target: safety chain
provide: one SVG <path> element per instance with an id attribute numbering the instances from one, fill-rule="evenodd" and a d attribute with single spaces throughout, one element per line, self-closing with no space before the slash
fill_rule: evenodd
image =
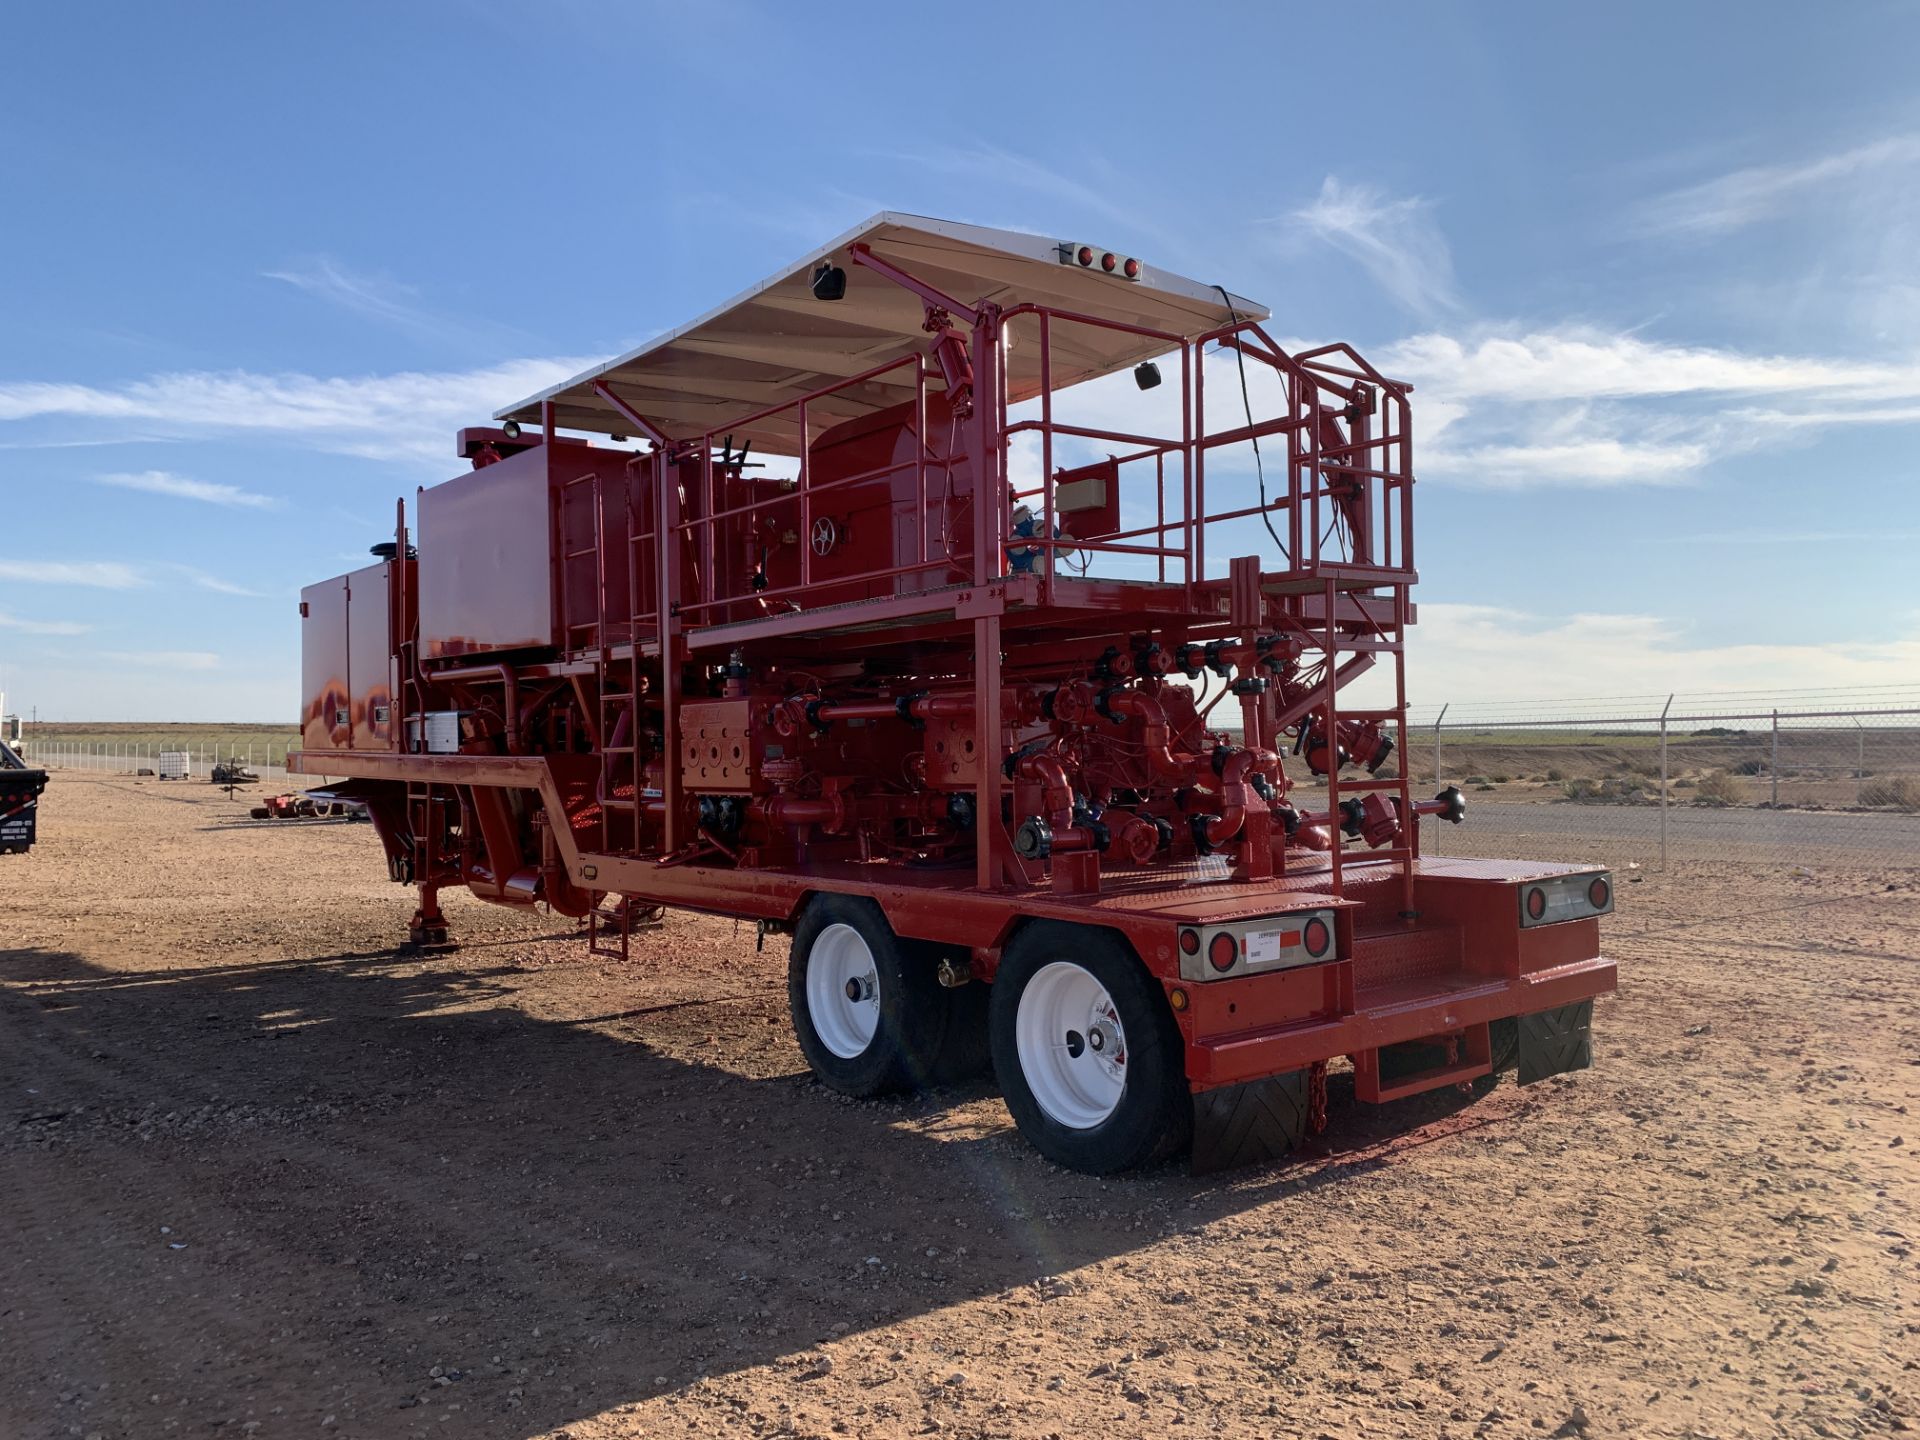
<path id="1" fill-rule="evenodd" d="M 1307 1127 L 1310 1134 L 1321 1134 L 1327 1129 L 1327 1089 L 1326 1085 L 1327 1061 L 1314 1061 L 1309 1067 L 1308 1084 L 1308 1108 Z"/>

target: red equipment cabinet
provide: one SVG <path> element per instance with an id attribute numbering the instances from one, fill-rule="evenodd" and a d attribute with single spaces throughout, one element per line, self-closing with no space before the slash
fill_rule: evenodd
<path id="1" fill-rule="evenodd" d="M 1188 1149 L 1197 1169 L 1280 1155 L 1323 1123 L 1326 1062 L 1351 1056 L 1358 1098 L 1372 1102 L 1518 1069 L 1522 1081 L 1590 1064 L 1591 1000 L 1615 984 L 1598 938 L 1612 883 L 1597 867 L 1422 858 L 1418 817 L 1462 818 L 1459 792 L 1421 800 L 1385 765 L 1405 727 L 1404 644 L 1414 617 L 1410 393 L 1342 344 L 1291 355 L 1266 334 L 1259 305 L 1095 246 L 885 213 L 705 317 L 461 433 L 471 472 L 421 494 L 417 559 L 403 516 L 380 566 L 304 591 L 307 742 L 289 768 L 356 777 L 332 793 L 367 802 L 395 879 L 419 888 L 413 938 L 444 943 L 443 888 L 589 918 L 595 946 L 625 953 L 634 915 L 668 905 L 751 918 L 792 935 L 789 990 L 799 1042 L 823 1082 L 855 1095 L 937 1081 L 991 1058 L 1020 1129 L 1059 1163 L 1105 1173 Z M 1371 673 L 1372 703 L 1343 706 L 1342 689 Z"/>

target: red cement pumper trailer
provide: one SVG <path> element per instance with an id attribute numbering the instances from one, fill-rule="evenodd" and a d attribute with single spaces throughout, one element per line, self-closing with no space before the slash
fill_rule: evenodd
<path id="1" fill-rule="evenodd" d="M 1342 343 L 1290 354 L 1270 337 L 1259 304 L 1098 246 L 885 212 L 707 315 L 458 434 L 470 471 L 423 491 L 374 564 L 303 591 L 304 740 L 289 769 L 347 779 L 329 792 L 369 808 L 395 881 L 418 888 L 412 939 L 446 944 L 441 889 L 587 919 L 595 950 L 625 955 L 636 921 L 668 906 L 745 918 L 791 937 L 789 992 L 797 1040 L 821 1083 L 857 1097 L 955 1079 L 990 1062 L 1020 1131 L 1052 1161 L 1089 1173 L 1121 1172 L 1188 1150 L 1196 1171 L 1271 1159 L 1325 1125 L 1326 1062 L 1349 1056 L 1361 1102 L 1587 1067 L 1593 998 L 1616 985 L 1598 935 L 1613 883 L 1600 867 L 1422 856 L 1419 816 L 1462 819 L 1458 790 L 1416 800 L 1392 751 L 1407 727 L 1403 647 L 1415 617 L 1410 393 Z M 1341 690 L 1364 675 L 1371 704 L 1342 705 Z"/>

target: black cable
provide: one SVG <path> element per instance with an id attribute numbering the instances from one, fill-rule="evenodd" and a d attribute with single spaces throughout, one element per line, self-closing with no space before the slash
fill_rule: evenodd
<path id="1" fill-rule="evenodd" d="M 1298 563 L 1287 552 L 1287 547 L 1278 535 L 1271 522 L 1261 454 L 1257 436 L 1250 436 L 1256 467 L 1260 496 L 1262 503 L 1261 518 L 1279 552 L 1291 564 Z M 1236 358 L 1247 426 L 1251 430 L 1254 424 L 1244 362 L 1244 354 L 1237 342 L 1232 348 Z M 1225 288 L 1216 283 L 1213 287 L 1220 293 L 1234 325 L 1239 326 L 1242 322 Z"/>

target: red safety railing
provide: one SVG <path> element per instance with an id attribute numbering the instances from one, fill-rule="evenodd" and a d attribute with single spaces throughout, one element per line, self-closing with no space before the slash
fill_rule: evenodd
<path id="1" fill-rule="evenodd" d="M 675 529 L 694 543 L 697 569 L 693 596 L 681 603 L 681 614 L 694 618 L 746 602 L 788 601 L 813 591 L 822 582 L 840 590 L 952 566 L 953 553 L 931 554 L 924 524 L 916 525 L 915 555 L 897 563 L 836 572 L 823 582 L 814 574 L 818 553 L 812 539 L 821 497 L 912 471 L 915 514 L 926 514 L 931 476 L 945 483 L 955 457 L 939 458 L 927 444 L 927 384 L 929 372 L 925 357 L 915 354 L 875 367 L 794 400 L 738 416 L 707 431 L 702 440 L 699 513 L 683 517 Z M 821 482 L 813 474 L 814 419 L 819 406 L 836 394 L 871 384 L 902 370 L 910 373 L 917 442 L 914 457 Z M 728 523 L 751 525 L 752 517 L 774 508 L 798 505 L 799 577 L 795 584 L 757 589 L 723 588 L 718 584 L 717 545 Z M 790 489 L 768 485 L 770 493 L 720 509 L 716 475 L 725 468 L 714 460 L 713 450 L 737 432 L 791 415 L 799 453 L 798 472 Z"/>
<path id="2" fill-rule="evenodd" d="M 1209 532 L 1231 523 L 1265 517 L 1270 534 L 1257 543 L 1280 549 L 1270 572 L 1305 580 L 1338 565 L 1349 579 L 1390 583 L 1412 573 L 1410 417 L 1405 386 L 1382 376 L 1344 344 L 1290 356 L 1254 321 L 1237 321 L 1189 339 L 1118 321 L 1025 304 L 1006 311 L 1003 324 L 1026 316 L 1035 321 L 1042 386 L 1038 417 L 1003 423 L 1004 442 L 1035 433 L 1042 446 L 1042 481 L 1014 492 L 1013 504 L 1039 500 L 1041 528 L 1019 544 L 1044 556 L 1043 573 L 1052 578 L 1063 552 L 1150 556 L 1159 582 L 1177 581 L 1187 588 L 1208 579 Z M 1166 343 L 1160 363 L 1177 356 L 1181 418 L 1179 435 L 1151 435 L 1060 421 L 1051 379 L 1056 330 L 1081 326 Z M 1151 464 L 1154 520 L 1092 538 L 1061 534 L 1056 490 L 1064 468 L 1057 463 L 1057 438 L 1131 447 L 1113 456 L 1121 510 L 1128 509 L 1128 476 Z M 1208 497 L 1208 462 L 1219 451 L 1279 437 L 1286 447 L 1274 488 L 1256 504 L 1214 506 Z M 1208 424 L 1207 347 L 1234 355 L 1236 366 L 1257 365 L 1278 378 L 1282 402 L 1263 415 L 1241 385 L 1223 406 L 1238 423 Z M 1181 486 L 1175 507 L 1167 485 L 1170 462 L 1179 467 Z"/>
<path id="3" fill-rule="evenodd" d="M 1179 586 L 1188 605 L 1201 584 L 1220 584 L 1222 529 L 1259 519 L 1266 529 L 1230 542 L 1261 553 L 1263 573 L 1304 583 L 1332 576 L 1344 586 L 1405 582 L 1412 574 L 1411 451 L 1407 387 L 1385 377 L 1344 344 L 1290 355 L 1254 320 L 1233 321 L 1194 337 L 1036 304 L 1021 304 L 1000 316 L 999 341 L 1038 345 L 1037 413 L 1015 419 L 1004 392 L 974 398 L 991 407 L 996 449 L 975 489 L 1005 494 L 992 573 L 1038 573 L 1048 597 L 1057 578 L 1142 579 Z M 929 386 L 941 383 L 928 355 L 917 351 L 790 400 L 715 422 L 691 448 L 700 455 L 686 501 L 668 528 L 688 560 L 677 611 L 693 626 L 740 619 L 743 603 L 762 612 L 838 602 L 874 584 L 918 575 L 930 585 L 974 578 L 970 536 L 954 535 L 950 492 L 954 468 L 972 461 L 961 423 L 943 455 L 927 435 Z M 1056 352 L 1091 331 L 1163 345 L 1157 357 L 1179 414 L 1174 433 L 1160 434 L 1072 420 L 1062 413 L 1075 391 L 1055 389 Z M 911 456 L 821 481 L 812 455 L 822 415 L 846 419 L 833 397 L 885 385 L 913 403 L 915 441 Z M 867 550 L 873 562 L 849 569 L 843 558 L 823 573 L 812 530 L 837 494 L 912 473 L 913 539 Z M 1074 536 L 1059 507 L 1064 452 L 1112 446 L 1114 525 L 1096 534 Z M 776 507 L 798 516 L 798 565 L 790 583 L 761 584 L 721 548 Z M 723 457 L 730 436 L 755 430 L 785 432 L 798 456 L 796 477 L 749 481 Z M 1268 490 L 1249 504 L 1219 479 L 1225 452 L 1274 442 L 1257 460 Z M 1015 450 L 1027 435 L 1039 445 L 1040 476 L 1014 481 Z M 642 516 L 628 515 L 629 582 L 638 581 Z M 1151 561 L 1149 575 L 1109 573 L 1098 568 L 1102 556 Z M 1223 400 L 1207 361 L 1224 355 L 1240 370 Z M 636 618 L 658 611 L 650 595 L 635 594 Z M 1015 511 L 1023 505 L 1038 517 L 1016 533 Z M 1269 377 L 1256 406 L 1248 372 Z M 931 529 L 925 517 L 937 500 L 942 518 Z M 1225 471 L 1240 481 L 1247 466 Z"/>

